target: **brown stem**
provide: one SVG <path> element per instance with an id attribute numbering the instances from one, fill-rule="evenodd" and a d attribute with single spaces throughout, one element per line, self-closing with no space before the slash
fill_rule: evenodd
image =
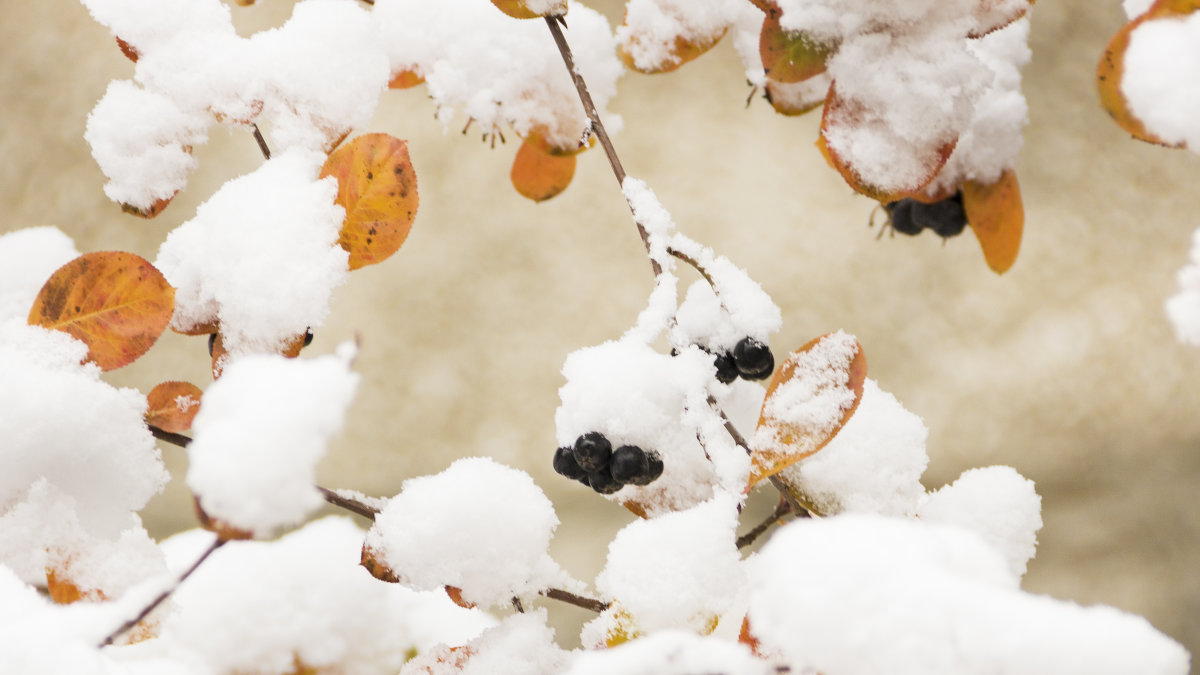
<path id="1" fill-rule="evenodd" d="M 674 257 L 686 263 L 692 267 L 703 277 L 713 290 L 718 296 L 716 285 L 713 279 L 706 269 L 697 261 L 682 252 L 668 246 L 667 252 Z"/>
<path id="2" fill-rule="evenodd" d="M 521 601 L 519 597 L 513 596 L 511 599 L 511 603 L 515 611 L 519 613 L 525 613 L 525 610 Z"/>
<path id="3" fill-rule="evenodd" d="M 147 606 L 140 611 L 136 617 L 127 621 L 103 640 L 100 644 L 100 648 L 111 645 L 115 640 L 138 624 L 150 613 L 164 602 L 190 575 L 194 573 L 205 560 L 215 551 L 227 542 L 218 538 L 204 552 L 178 579 L 175 584 L 161 593 Z"/>
<path id="4" fill-rule="evenodd" d="M 352 512 L 369 520 L 373 520 L 379 512 L 379 509 L 354 499 L 340 495 L 333 491 L 320 486 L 316 486 L 326 501 L 330 504 Z"/>
<path id="5" fill-rule="evenodd" d="M 182 434 L 166 431 L 153 425 L 147 425 L 155 438 L 182 448 L 186 448 L 191 442 L 191 438 Z"/>
<path id="6" fill-rule="evenodd" d="M 810 515 L 819 515 L 810 505 L 800 502 L 776 474 L 767 477 L 779 493 L 789 504 L 791 511 L 799 517 L 806 517 Z M 712 396 L 709 396 L 708 401 L 710 405 L 722 419 L 724 427 L 736 444 L 744 450 L 748 455 L 752 454 L 745 437 L 736 429 Z"/>
<path id="7" fill-rule="evenodd" d="M 759 537 L 786 515 L 792 512 L 791 503 L 785 499 L 781 498 L 777 507 L 767 518 L 744 535 L 743 535 L 736 540 L 736 545 L 739 550 L 751 544 Z"/>
<path id="8" fill-rule="evenodd" d="M 561 17 L 547 16 L 545 20 L 572 79 L 592 128 L 608 159 L 618 183 L 623 187 L 626 174 L 593 102 L 584 80 L 576 67 L 572 53 L 559 24 Z M 648 253 L 650 251 L 649 236 L 644 226 L 635 218 L 635 223 L 644 246 Z M 661 274 L 661 267 L 657 261 L 650 257 L 651 267 L 656 278 Z"/>
<path id="9" fill-rule="evenodd" d="M 271 152 L 257 124 L 251 124 L 253 135 L 264 158 L 268 160 L 271 159 Z"/>
<path id="10" fill-rule="evenodd" d="M 590 598 L 559 589 L 554 588 L 550 588 L 539 592 L 543 596 L 598 613 L 608 610 L 609 604 L 596 599 Z"/>

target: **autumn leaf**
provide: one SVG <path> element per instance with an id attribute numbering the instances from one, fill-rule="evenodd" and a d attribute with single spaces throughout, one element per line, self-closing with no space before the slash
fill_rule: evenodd
<path id="1" fill-rule="evenodd" d="M 1006 27 L 1026 15 L 1034 0 L 1028 0 L 1028 2 L 1020 3 L 1008 8 L 1008 12 L 996 13 L 998 3 L 988 3 L 982 2 L 977 5 L 973 13 L 978 25 L 968 33 L 967 37 L 973 39 L 979 38 Z"/>
<path id="2" fill-rule="evenodd" d="M 636 57 L 640 50 L 638 43 L 643 40 L 649 41 L 655 38 L 650 36 L 630 35 L 630 45 L 618 44 L 618 57 L 627 68 L 645 74 L 657 74 L 671 72 L 704 54 L 717 44 L 728 29 L 723 29 L 715 34 L 687 36 L 677 35 L 666 52 L 667 56 L 653 63 L 648 63 Z M 656 50 L 648 53 L 661 53 Z"/>
<path id="3" fill-rule="evenodd" d="M 52 601 L 57 604 L 70 604 L 80 601 L 98 602 L 108 599 L 100 589 L 81 589 L 70 577 L 70 570 L 48 568 L 46 571 L 47 591 Z"/>
<path id="4" fill-rule="evenodd" d="M 763 23 L 760 34 L 760 56 L 764 70 L 770 79 L 780 83 L 794 83 L 806 80 L 825 71 L 827 61 L 837 48 L 837 44 L 817 40 L 802 32 L 785 30 L 781 27 L 778 16 L 774 14 L 768 14 Z"/>
<path id="5" fill-rule="evenodd" d="M 200 388 L 191 383 L 179 381 L 168 381 L 156 385 L 147 395 L 148 409 L 144 417 L 147 424 L 172 433 L 181 433 L 190 429 L 194 418 L 199 409 L 203 392 Z"/>
<path id="6" fill-rule="evenodd" d="M 163 211 L 173 198 L 174 194 L 171 197 L 163 198 L 157 200 L 147 207 L 141 207 L 126 203 L 120 205 L 123 212 L 143 218 L 148 219 L 154 218 Z"/>
<path id="7" fill-rule="evenodd" d="M 993 183 L 987 185 L 968 180 L 962 185 L 963 205 L 967 219 L 979 242 L 989 268 L 1001 275 L 1010 268 L 1017 258 L 1023 233 L 1024 213 L 1019 186 L 1015 172 L 1011 169 L 1006 171 Z"/>
<path id="8" fill-rule="evenodd" d="M 128 364 L 137 359 L 151 347 L 168 324 L 174 311 L 174 290 L 151 263 L 133 253 L 109 251 L 84 254 L 55 271 L 39 292 L 28 317 L 27 323 L 66 332 L 89 346 L 87 359 L 105 370 L 111 370 Z"/>
<path id="9" fill-rule="evenodd" d="M 831 440 L 854 413 L 861 399 L 867 368 L 865 356 L 855 337 L 839 331 L 816 338 L 792 353 L 773 377 L 768 387 L 754 438 L 751 442 L 751 471 L 747 489 L 751 488 L 759 481 L 820 450 Z"/>
<path id="10" fill-rule="evenodd" d="M 566 0 L 561 0 L 553 5 L 550 11 L 545 14 L 540 14 L 535 12 L 528 8 L 526 0 L 491 0 L 493 5 L 509 16 L 520 19 L 530 19 L 541 18 L 544 16 L 558 16 L 565 15 L 567 11 L 567 5 Z"/>
<path id="11" fill-rule="evenodd" d="M 208 515 L 203 508 L 199 496 L 193 499 L 197 519 L 202 528 L 212 532 L 222 541 L 250 540 L 254 537 L 252 532 L 234 527 L 229 524 Z"/>
<path id="12" fill-rule="evenodd" d="M 767 77 L 764 87 L 764 96 L 776 112 L 786 116 L 797 116 L 802 115 L 822 106 L 827 98 L 829 89 L 829 81 L 827 77 L 812 78 L 800 82 L 790 83 L 779 82 Z"/>
<path id="13" fill-rule="evenodd" d="M 546 152 L 532 136 L 525 139 L 516 154 L 510 173 L 510 179 L 514 187 L 522 196 L 538 202 L 547 200 L 562 192 L 570 183 L 573 177 L 576 165 L 576 158 L 574 154 L 560 154 Z"/>
<path id="14" fill-rule="evenodd" d="M 389 583 L 399 583 L 399 578 L 391 568 L 384 562 L 380 559 L 378 554 L 374 549 L 369 546 L 364 544 L 361 551 L 360 564 L 363 567 L 374 577 L 382 581 Z"/>
<path id="15" fill-rule="evenodd" d="M 349 254 L 349 269 L 354 270 L 364 266 L 381 262 L 397 251 L 408 236 L 418 207 L 417 181 L 407 150 L 407 143 L 387 134 L 377 133 L 357 137 L 333 153 L 322 167 L 319 177 L 334 176 L 338 183 L 337 203 L 345 209 L 346 215 L 339 236 L 339 243 Z"/>
<path id="16" fill-rule="evenodd" d="M 476 608 L 476 604 L 466 601 L 462 596 L 462 589 L 458 587 L 450 585 L 445 585 L 444 589 L 450 600 L 460 607 L 470 610 Z"/>
<path id="17" fill-rule="evenodd" d="M 415 87 L 425 82 L 424 77 L 413 70 L 402 70 L 394 73 L 388 84 L 388 88 L 393 89 L 405 89 Z"/>

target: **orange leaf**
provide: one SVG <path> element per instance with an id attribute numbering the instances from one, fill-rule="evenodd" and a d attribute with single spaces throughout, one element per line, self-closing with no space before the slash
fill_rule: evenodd
<path id="1" fill-rule="evenodd" d="M 378 558 L 378 554 L 375 550 L 364 544 L 361 551 L 360 564 L 374 577 L 382 581 L 390 583 L 399 583 L 399 578 L 389 566 Z"/>
<path id="2" fill-rule="evenodd" d="M 46 572 L 47 584 L 47 590 L 51 600 L 57 604 L 70 604 L 82 600 L 92 602 L 99 602 L 107 599 L 104 593 L 98 589 L 82 589 L 73 581 L 69 577 L 69 570 L 59 570 L 49 567 Z"/>
<path id="3" fill-rule="evenodd" d="M 1027 14 L 1029 8 L 1035 0 L 1028 0 L 1028 2 L 1007 14 L 990 17 L 986 14 L 996 11 L 987 3 L 980 3 L 974 11 L 975 17 L 981 25 L 968 33 L 967 38 L 977 39 L 1009 25 Z"/>
<path id="4" fill-rule="evenodd" d="M 391 89 L 407 89 L 422 84 L 425 80 L 423 76 L 412 70 L 403 70 L 394 74 L 389 82 L 388 87 Z"/>
<path id="5" fill-rule="evenodd" d="M 565 0 L 555 4 L 552 10 L 545 15 L 536 13 L 528 8 L 526 0 L 491 0 L 493 5 L 509 16 L 520 19 L 533 19 L 548 16 L 564 15 L 567 11 L 567 5 Z"/>
<path id="6" fill-rule="evenodd" d="M 221 541 L 248 540 L 253 538 L 253 533 L 247 530 L 242 530 L 210 516 L 205 512 L 198 497 L 194 497 L 194 505 L 198 521 L 201 527 L 214 533 Z"/>
<path id="7" fill-rule="evenodd" d="M 624 65 L 630 69 L 645 74 L 655 74 L 671 72 L 704 54 L 717 44 L 724 35 L 727 28 L 713 35 L 699 35 L 687 37 L 680 35 L 676 35 L 668 51 L 669 56 L 651 65 L 638 63 L 632 51 L 628 50 L 624 44 L 618 44 L 618 56 Z M 644 38 L 638 35 L 633 35 L 629 40 L 636 45 L 642 39 L 653 40 L 653 37 Z"/>
<path id="8" fill-rule="evenodd" d="M 136 63 L 140 57 L 140 54 L 136 48 L 118 36 L 116 39 L 117 44 L 122 53 L 132 62 Z"/>
<path id="9" fill-rule="evenodd" d="M 407 143 L 386 134 L 379 133 L 359 136 L 333 153 L 324 164 L 319 177 L 334 176 L 338 182 L 338 195 L 336 201 L 346 212 L 338 243 L 349 252 L 349 269 L 353 270 L 367 265 L 381 262 L 397 251 L 409 234 L 418 206 L 417 180 L 407 150 Z"/>
<path id="10" fill-rule="evenodd" d="M 848 334 L 837 332 L 818 337 L 792 353 L 773 377 L 768 387 L 751 450 L 751 472 L 747 490 L 761 480 L 820 450 L 833 438 L 854 413 L 861 398 L 867 370 L 866 358 L 856 339 Z"/>
<path id="11" fill-rule="evenodd" d="M 120 205 L 123 212 L 140 217 L 148 219 L 154 218 L 163 211 L 173 198 L 173 196 L 157 200 L 148 207 L 144 208 L 125 203 Z"/>
<path id="12" fill-rule="evenodd" d="M 218 332 L 219 328 L 219 322 L 215 320 L 211 321 L 192 325 L 185 329 L 181 329 L 172 327 L 173 331 L 180 334 L 192 336 L 199 335 L 209 335 Z"/>
<path id="13" fill-rule="evenodd" d="M 777 15 L 768 14 L 763 23 L 760 34 L 760 57 L 767 76 L 771 79 L 781 83 L 794 83 L 808 79 L 825 71 L 828 58 L 837 50 L 837 44 L 821 42 L 802 32 L 784 30 L 781 26 Z"/>
<path id="14" fill-rule="evenodd" d="M 105 370 L 121 367 L 137 359 L 151 347 L 170 321 L 174 308 L 174 290 L 152 264 L 135 254 L 124 252 L 96 252 L 83 255 L 56 270 L 39 292 L 28 317 L 28 323 L 66 332 L 89 346 L 87 359 Z"/>
<path id="15" fill-rule="evenodd" d="M 188 382 L 176 381 L 168 381 L 157 385 L 147 394 L 148 410 L 144 418 L 148 424 L 171 433 L 181 433 L 190 429 L 194 418 L 199 409 L 203 392 L 199 387 Z"/>
<path id="16" fill-rule="evenodd" d="M 532 137 L 526 139 L 518 150 L 510 172 L 510 178 L 514 187 L 522 196 L 538 202 L 552 198 L 564 190 L 572 180 L 576 164 L 576 157 L 572 155 L 558 155 L 544 151 Z"/>
<path id="17" fill-rule="evenodd" d="M 986 185 L 973 181 L 965 181 L 962 187 L 963 204 L 967 219 L 980 244 L 989 267 L 999 275 L 1008 270 L 1016 260 L 1022 237 L 1024 218 L 1023 206 L 1018 182 L 1014 170 L 1007 170 L 993 183 Z"/>
<path id="18" fill-rule="evenodd" d="M 465 609 L 474 609 L 477 605 L 463 599 L 462 594 L 462 589 L 458 587 L 445 584 L 444 589 L 448 597 L 457 605 Z"/>

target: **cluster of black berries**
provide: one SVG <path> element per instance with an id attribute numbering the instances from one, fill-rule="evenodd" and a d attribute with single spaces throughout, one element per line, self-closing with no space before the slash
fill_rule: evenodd
<path id="1" fill-rule="evenodd" d="M 895 231 L 908 235 L 917 235 L 924 229 L 930 229 L 943 238 L 955 236 L 961 233 L 967 224 L 961 190 L 949 198 L 933 203 L 925 203 L 906 198 L 884 205 L 884 209 L 888 212 L 891 226 Z"/>
<path id="2" fill-rule="evenodd" d="M 739 376 L 747 380 L 762 380 L 770 376 L 774 368 L 774 358 L 767 345 L 751 337 L 744 337 L 736 344 L 732 351 L 714 354 L 717 380 L 726 384 L 733 382 Z"/>
<path id="3" fill-rule="evenodd" d="M 663 462 L 657 452 L 644 450 L 636 446 L 626 445 L 613 449 L 609 440 L 600 432 L 589 432 L 579 437 L 573 445 L 558 448 L 554 454 L 553 467 L 558 474 L 585 484 L 600 494 L 613 494 L 627 484 L 642 486 L 649 485 L 663 473 Z"/>

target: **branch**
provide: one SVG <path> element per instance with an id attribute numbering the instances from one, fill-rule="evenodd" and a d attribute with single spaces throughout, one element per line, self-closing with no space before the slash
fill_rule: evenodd
<path id="1" fill-rule="evenodd" d="M 111 645 L 115 640 L 138 624 L 150 613 L 165 601 L 190 575 L 194 573 L 211 554 L 227 542 L 218 538 L 204 552 L 178 579 L 175 584 L 161 593 L 147 606 L 140 611 L 136 617 L 127 621 L 109 635 L 100 643 L 99 648 Z"/>
<path id="2" fill-rule="evenodd" d="M 739 550 L 751 544 L 760 536 L 781 519 L 788 514 L 792 512 L 792 507 L 790 502 L 782 498 L 776 508 L 767 518 L 744 535 L 743 535 L 736 540 L 736 545 Z"/>
<path id="3" fill-rule="evenodd" d="M 695 269 L 706 281 L 713 290 L 714 294 L 719 295 L 714 280 L 705 268 L 696 260 L 672 247 L 668 247 L 667 252 L 674 257 L 686 263 Z"/>
<path id="4" fill-rule="evenodd" d="M 546 16 L 545 20 L 572 79 L 592 128 L 605 152 L 617 181 L 623 187 L 626 174 L 596 109 L 585 82 L 576 67 L 572 53 L 559 24 L 562 17 Z M 650 252 L 649 235 L 645 228 L 635 217 L 634 221 L 646 251 Z M 657 261 L 650 257 L 651 266 L 656 279 L 661 273 L 661 267 Z"/>
<path id="5" fill-rule="evenodd" d="M 601 613 L 609 608 L 609 604 L 599 600 L 579 595 L 559 589 L 554 588 L 550 588 L 539 592 L 543 596 L 598 613 Z"/>
<path id="6" fill-rule="evenodd" d="M 186 448 L 191 442 L 191 438 L 182 434 L 166 431 L 153 425 L 147 425 L 155 438 L 182 448 Z"/>
<path id="7" fill-rule="evenodd" d="M 330 504 L 344 509 L 370 520 L 374 520 L 375 516 L 379 513 L 379 509 L 354 499 L 340 495 L 333 491 L 320 486 L 316 486 L 317 490 L 320 491 L 325 500 Z"/>
<path id="8" fill-rule="evenodd" d="M 251 124 L 253 135 L 258 144 L 259 148 L 265 159 L 271 159 L 271 152 L 257 124 Z"/>

